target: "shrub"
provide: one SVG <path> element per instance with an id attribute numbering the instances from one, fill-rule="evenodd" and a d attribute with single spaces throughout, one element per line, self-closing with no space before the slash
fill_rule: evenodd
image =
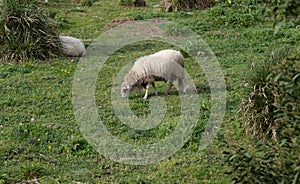
<path id="1" fill-rule="evenodd" d="M 82 6 L 92 6 L 93 2 L 92 0 L 81 0 L 80 3 Z"/>
<path id="2" fill-rule="evenodd" d="M 30 179 L 39 178 L 43 176 L 47 175 L 47 171 L 45 167 L 39 164 L 35 163 L 27 163 L 23 165 L 21 169 L 21 177 L 24 179 Z"/>
<path id="3" fill-rule="evenodd" d="M 263 19 L 261 18 L 265 16 L 265 9 L 264 4 L 263 4 L 258 0 L 249 0 L 243 1 L 239 0 L 231 1 L 227 0 L 229 1 L 222 1 L 218 3 L 210 13 L 212 18 L 214 22 L 214 24 L 222 26 L 229 26 L 227 25 L 238 27 L 242 26 L 243 27 L 248 27 L 254 24 Z"/>
<path id="4" fill-rule="evenodd" d="M 119 4 L 125 6 L 133 6 L 133 0 L 119 0 Z"/>
<path id="5" fill-rule="evenodd" d="M 141 7 L 146 6 L 146 2 L 143 0 L 120 0 L 119 3 L 120 5 L 129 6 Z"/>
<path id="6" fill-rule="evenodd" d="M 246 132 L 251 133 L 253 137 L 267 139 L 271 138 L 276 141 L 277 136 L 285 136 L 281 133 L 286 126 L 295 122 L 300 112 L 300 97 L 299 93 L 300 89 L 300 53 L 299 49 L 289 50 L 291 49 L 286 47 L 275 54 L 271 59 L 261 66 L 257 66 L 254 70 L 253 74 L 249 82 L 251 91 L 248 98 L 245 99 L 242 105 L 243 114 L 245 118 L 245 126 Z"/>
<path id="7" fill-rule="evenodd" d="M 134 2 L 134 6 L 137 7 L 142 7 L 146 6 L 146 2 L 143 0 L 135 0 Z"/>
<path id="8" fill-rule="evenodd" d="M 171 8 L 173 12 L 174 10 L 175 12 L 183 10 L 200 9 L 204 9 L 209 8 L 213 6 L 214 2 L 213 0 L 166 0 L 165 3 L 167 5 L 172 7 L 168 7 Z"/>
<path id="9" fill-rule="evenodd" d="M 300 160 L 299 156 L 300 142 L 298 136 L 297 141 L 288 143 L 289 142 L 283 142 L 280 144 L 275 143 L 261 144 L 257 144 L 251 151 L 240 147 L 231 153 L 229 152 L 225 152 L 225 158 L 228 164 L 232 169 L 226 173 L 231 175 L 233 183 L 250 183 L 248 184 L 257 183 L 262 183 L 275 184 L 279 183 L 286 184 L 295 184 L 300 182 Z"/>
<path id="10" fill-rule="evenodd" d="M 233 175 L 233 181 L 240 183 L 291 183 L 295 184 L 300 182 L 300 159 L 299 155 L 300 145 L 300 48 L 290 48 L 286 47 L 272 55 L 270 60 L 266 61 L 263 65 L 255 67 L 249 84 L 251 91 L 249 95 L 242 104 L 242 110 L 245 122 L 244 127 L 247 133 L 251 133 L 254 142 L 249 150 L 239 146 L 231 152 L 225 152 L 227 162 L 232 168 L 228 173 Z"/>
<path id="11" fill-rule="evenodd" d="M 298 0 L 262 0 L 273 15 L 275 22 L 274 26 L 275 24 L 279 28 L 283 23 L 287 21 L 291 21 L 297 24 L 298 26 L 300 23 L 300 1 Z"/>
<path id="12" fill-rule="evenodd" d="M 61 51 L 61 46 L 59 38 L 53 27 L 50 23 L 50 21 L 47 17 L 38 6 L 35 5 L 35 3 L 29 0 L 3 0 L 3 2 L 1 5 L 0 18 L 0 22 L 1 44 L 3 44 L 1 60 L 9 62 L 14 61 L 27 61 L 30 59 L 40 59 L 42 60 L 54 57 L 60 56 L 62 52 Z"/>

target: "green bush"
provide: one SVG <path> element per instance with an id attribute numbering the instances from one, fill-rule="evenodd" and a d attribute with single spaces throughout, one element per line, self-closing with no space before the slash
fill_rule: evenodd
<path id="1" fill-rule="evenodd" d="M 167 4 L 170 4 L 172 6 L 172 10 L 176 12 L 179 11 L 185 10 L 198 9 L 204 9 L 209 8 L 213 6 L 214 2 L 213 0 L 166 0 Z"/>
<path id="2" fill-rule="evenodd" d="M 119 4 L 125 6 L 133 6 L 133 0 L 119 0 Z"/>
<path id="3" fill-rule="evenodd" d="M 300 23 L 300 1 L 298 0 L 262 0 L 266 5 L 269 10 L 273 15 L 275 22 L 274 26 L 275 24 L 279 28 L 283 23 L 287 21 L 291 21 L 297 24 L 298 26 Z"/>
<path id="4" fill-rule="evenodd" d="M 39 164 L 32 162 L 30 163 L 26 163 L 22 166 L 21 171 L 21 177 L 24 179 L 30 179 L 39 178 L 43 176 L 47 175 L 47 172 L 45 167 Z"/>
<path id="5" fill-rule="evenodd" d="M 272 55 L 271 59 L 265 62 L 263 65 L 255 67 L 249 83 L 249 89 L 251 89 L 249 94 L 242 104 L 242 108 L 245 124 L 243 125 L 247 133 L 251 134 L 254 141 L 252 149 L 239 148 L 232 152 L 226 152 L 227 163 L 233 168 L 229 173 L 233 175 L 233 181 L 244 183 L 291 183 L 295 184 L 300 182 L 300 159 L 299 155 L 300 145 L 300 48 L 290 48 L 286 47 Z"/>
<path id="6" fill-rule="evenodd" d="M 298 119 L 299 122 L 300 104 L 296 102 L 300 102 L 300 53 L 299 49 L 291 49 L 286 47 L 275 54 L 271 59 L 261 66 L 256 66 L 249 82 L 249 90 L 252 90 L 248 97 L 245 99 L 242 105 L 243 114 L 245 118 L 245 123 L 246 131 L 252 134 L 253 137 L 271 139 L 276 140 L 278 136 L 284 136 L 285 134 L 281 133 L 286 126 L 293 123 Z"/>
<path id="7" fill-rule="evenodd" d="M 274 143 L 262 144 L 258 144 L 251 150 L 247 150 L 243 148 L 239 148 L 232 152 L 225 152 L 226 161 L 231 168 L 232 169 L 226 173 L 231 175 L 233 183 L 245 183 L 250 184 L 255 183 L 259 184 L 260 183 L 276 184 L 280 183 L 285 184 L 296 184 L 300 182 L 300 163 L 299 152 L 300 146 L 299 135 L 297 141 L 291 142 L 286 142 L 282 141 L 280 144 Z"/>
<path id="8" fill-rule="evenodd" d="M 29 0 L 3 0 L 3 3 L 1 4 L 0 19 L 0 23 L 1 45 L 3 45 L 1 52 L 1 60 L 6 62 L 17 61 L 27 61 L 30 59 L 40 59 L 42 60 L 54 57 L 61 56 L 61 44 L 59 38 L 52 25 L 49 19 L 35 3 Z"/>
<path id="9" fill-rule="evenodd" d="M 80 3 L 82 6 L 92 6 L 93 2 L 93 0 L 81 0 Z"/>
<path id="10" fill-rule="evenodd" d="M 249 0 L 245 1 L 237 0 L 234 1 L 228 0 L 227 1 L 223 0 L 224 1 L 220 1 L 210 13 L 215 25 L 225 26 L 244 27 L 248 27 L 252 25 L 257 23 L 258 21 L 262 20 L 262 17 L 265 17 L 265 9 L 264 4 L 261 3 L 260 0 Z"/>

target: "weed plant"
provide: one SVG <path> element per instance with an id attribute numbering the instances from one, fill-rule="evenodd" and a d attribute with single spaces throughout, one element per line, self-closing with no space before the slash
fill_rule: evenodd
<path id="1" fill-rule="evenodd" d="M 166 1 L 173 5 L 172 10 L 176 12 L 179 11 L 185 10 L 198 9 L 204 9 L 209 8 L 213 6 L 214 2 L 213 0 L 170 0 Z"/>
<path id="2" fill-rule="evenodd" d="M 300 52 L 299 48 L 291 48 L 285 47 L 272 55 L 271 59 L 267 61 L 261 66 L 256 66 L 249 82 L 249 88 L 251 91 L 249 95 L 242 104 L 242 110 L 245 124 L 243 125 L 247 133 L 251 134 L 253 138 L 256 142 L 251 150 L 238 146 L 239 148 L 233 153 L 226 153 L 228 162 L 232 166 L 232 170 L 228 173 L 235 175 L 233 181 L 237 182 L 258 183 L 291 183 L 295 184 L 300 182 L 300 156 L 299 158 L 300 142 Z"/>
<path id="3" fill-rule="evenodd" d="M 262 3 L 258 0 L 251 0 L 243 1 L 238 0 L 234 1 L 226 1 L 218 3 L 214 9 L 210 12 L 212 18 L 214 16 L 213 20 L 216 25 L 224 26 L 246 27 L 253 25 L 258 21 L 262 20 L 266 17 L 264 4 Z"/>
<path id="4" fill-rule="evenodd" d="M 252 91 L 247 99 L 243 102 L 242 106 L 246 124 L 246 131 L 252 134 L 253 137 L 276 140 L 278 136 L 284 136 L 282 134 L 283 128 L 290 124 L 292 124 L 298 119 L 297 115 L 300 111 L 300 107 L 298 102 L 300 102 L 299 92 L 300 90 L 300 53 L 298 49 L 292 50 L 285 48 L 272 55 L 271 59 L 261 66 L 254 67 L 255 71 L 250 82 L 250 88 Z"/>
<path id="5" fill-rule="evenodd" d="M 16 62 L 28 61 L 29 59 L 33 59 L 44 60 L 50 58 L 56 57 L 61 55 L 61 45 L 57 34 L 53 28 L 49 19 L 35 3 L 31 1 L 27 0 L 3 0 L 3 3 L 1 4 L 0 19 L 0 24 L 1 42 L 4 46 L 1 52 L 2 55 L 1 60 L 5 62 L 18 61 Z"/>

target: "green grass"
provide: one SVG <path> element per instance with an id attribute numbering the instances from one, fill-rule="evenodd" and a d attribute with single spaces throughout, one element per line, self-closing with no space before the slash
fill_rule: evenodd
<path id="1" fill-rule="evenodd" d="M 231 177 L 225 174 L 226 168 L 223 162 L 222 152 L 226 149 L 226 144 L 237 142 L 248 144 L 238 124 L 240 120 L 237 113 L 247 78 L 246 73 L 250 71 L 252 63 L 258 64 L 271 54 L 273 50 L 285 44 L 293 45 L 298 44 L 300 33 L 296 28 L 283 27 L 280 33 L 275 36 L 272 23 L 268 18 L 252 23 L 251 26 L 223 25 L 217 21 L 211 10 L 171 13 L 164 14 L 160 8 L 152 8 L 151 5 L 159 4 L 158 0 L 146 2 L 150 5 L 144 8 L 122 7 L 116 1 L 103 0 L 95 2 L 92 7 L 82 7 L 83 12 L 71 11 L 74 7 L 79 6 L 62 0 L 50 1 L 50 5 L 43 5 L 44 10 L 56 12 L 56 19 L 61 23 L 57 30 L 62 34 L 82 38 L 88 46 L 100 34 L 106 30 L 105 25 L 118 18 L 134 18 L 142 20 L 151 18 L 162 17 L 188 27 L 202 37 L 216 55 L 225 75 L 228 94 L 226 113 L 222 127 L 214 141 L 206 150 L 199 150 L 199 141 L 209 115 L 211 104 L 209 86 L 200 66 L 194 65 L 191 58 L 186 58 L 186 69 L 200 88 L 200 108 L 201 112 L 197 126 L 191 138 L 182 149 L 168 159 L 151 165 L 143 166 L 136 166 L 120 164 L 102 156 L 84 139 L 76 123 L 72 103 L 72 84 L 77 62 L 68 58 L 42 62 L 34 62 L 14 64 L 0 63 L 0 183 L 34 183 L 35 178 L 40 183 L 73 183 L 77 182 L 86 183 L 230 183 Z M 122 49 L 111 57 L 103 68 L 106 72 L 99 75 L 96 93 L 96 101 L 99 112 L 103 117 L 109 130 L 123 140 L 137 145 L 147 142 L 155 142 L 164 137 L 174 129 L 179 115 L 179 109 L 177 93 L 167 96 L 162 93 L 166 86 L 163 82 L 157 84 L 162 97 L 168 104 L 168 110 L 165 120 L 157 127 L 148 131 L 135 131 L 120 123 L 113 113 L 110 101 L 111 84 L 113 77 L 125 63 L 132 62 L 137 57 L 170 47 L 170 45 L 157 42 L 142 42 Z M 143 93 L 134 92 L 130 98 L 130 106 L 139 117 L 148 112 L 149 101 L 141 100 Z"/>

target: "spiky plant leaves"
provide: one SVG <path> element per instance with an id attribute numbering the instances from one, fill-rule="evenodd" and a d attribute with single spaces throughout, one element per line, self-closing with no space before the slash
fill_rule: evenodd
<path id="1" fill-rule="evenodd" d="M 61 48 L 61 44 L 58 35 L 55 31 L 48 18 L 42 11 L 33 1 L 25 0 L 3 0 L 3 3 L 1 4 L 0 21 L 1 43 L 4 45 L 1 51 L 1 60 L 5 62 L 18 62 L 20 61 L 25 62 L 31 59 L 43 60 L 59 56 L 61 56 L 62 51 Z"/>
<path id="2" fill-rule="evenodd" d="M 133 0 L 119 0 L 119 4 L 125 6 L 133 6 Z"/>
<path id="3" fill-rule="evenodd" d="M 249 149 L 239 148 L 225 153 L 225 159 L 231 168 L 230 174 L 233 176 L 234 183 L 300 183 L 300 159 L 299 155 L 300 145 L 300 48 L 290 47 L 285 47 L 271 55 L 273 56 L 260 66 L 255 67 L 249 82 L 250 92 L 248 96 L 244 101 L 242 105 L 242 110 L 244 118 L 243 125 L 246 131 L 252 135 L 254 141 Z"/>
<path id="4" fill-rule="evenodd" d="M 279 29 L 285 22 L 290 21 L 294 23 L 295 25 L 299 25 L 300 23 L 300 1 L 298 0 L 262 0 L 266 5 L 267 9 L 272 13 L 274 20 L 274 25 L 276 29 L 275 32 L 277 33 Z"/>
<path id="5" fill-rule="evenodd" d="M 164 2 L 170 6 L 172 6 L 172 10 L 176 12 L 179 11 L 183 10 L 200 9 L 204 9 L 209 8 L 213 6 L 214 2 L 213 0 L 167 0 Z"/>
<path id="6" fill-rule="evenodd" d="M 250 85 L 250 89 L 252 90 L 249 95 L 244 101 L 242 105 L 243 114 L 245 118 L 245 130 L 254 137 L 259 138 L 276 140 L 278 136 L 285 136 L 285 133 L 279 133 L 288 125 L 296 121 L 300 121 L 298 114 L 300 113 L 300 57 L 300 53 L 299 49 L 291 49 L 286 47 L 272 55 L 271 59 L 262 65 L 256 67 L 251 78 Z"/>

